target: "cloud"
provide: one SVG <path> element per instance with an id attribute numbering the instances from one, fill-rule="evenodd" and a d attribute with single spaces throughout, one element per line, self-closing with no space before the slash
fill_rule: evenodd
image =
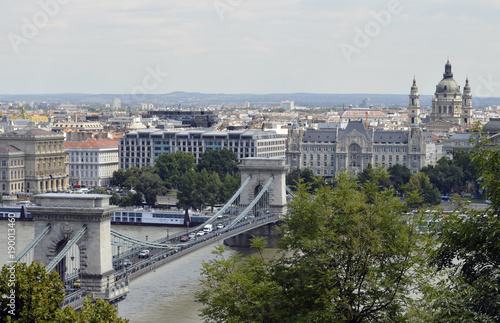
<path id="1" fill-rule="evenodd" d="M 159 91 L 177 90 L 215 92 L 291 92 L 406 93 L 414 73 L 419 72 L 418 81 L 423 93 L 431 93 L 441 74 L 443 60 L 450 54 L 461 80 L 466 72 L 482 75 L 500 75 L 495 56 L 499 46 L 494 41 L 499 25 L 496 17 L 500 4 L 495 1 L 483 0 L 473 2 L 440 0 L 400 1 L 403 10 L 392 18 L 360 53 L 353 55 L 351 63 L 346 62 L 339 47 L 343 42 L 352 44 L 358 30 L 363 30 L 381 10 L 387 10 L 390 0 L 333 1 L 319 0 L 244 0 L 231 2 L 227 0 L 144 1 L 73 0 L 62 6 L 59 12 L 31 39 L 19 47 L 20 53 L 15 53 L 6 35 L 10 32 L 21 34 L 24 18 L 30 20 L 40 8 L 37 2 L 12 2 L 0 12 L 0 18 L 6 27 L 0 42 L 0 59 L 7 63 L 3 74 L 15 76 L 0 79 L 0 89 L 6 93 L 58 92 L 106 92 L 117 93 L 128 90 L 141 81 L 146 67 L 159 65 L 167 67 L 172 78 Z M 229 7 L 222 19 L 214 7 L 215 1 L 219 1 Z"/>

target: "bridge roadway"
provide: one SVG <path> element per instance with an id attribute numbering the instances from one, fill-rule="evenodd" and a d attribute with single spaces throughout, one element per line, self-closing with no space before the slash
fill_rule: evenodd
<path id="1" fill-rule="evenodd" d="M 157 249 L 159 253 L 155 254 L 151 257 L 140 261 L 125 269 L 115 272 L 115 283 L 110 287 L 108 292 L 112 294 L 121 288 L 128 287 L 129 281 L 139 277 L 152 271 L 156 268 L 165 264 L 173 261 L 189 253 L 218 241 L 233 237 L 240 234 L 271 223 L 279 222 L 281 216 L 273 214 L 265 214 L 249 220 L 244 220 L 228 229 L 226 228 L 216 230 L 211 233 L 198 237 L 193 241 L 189 241 L 183 244 L 176 244 L 176 248 L 167 250 Z M 80 309 L 83 303 L 86 294 L 86 290 L 78 290 L 73 293 L 67 295 L 61 305 L 63 307 L 70 306 L 76 309 Z M 169 238 L 170 241 L 186 234 L 181 233 Z M 165 242 L 165 239 L 160 239 L 154 242 Z"/>

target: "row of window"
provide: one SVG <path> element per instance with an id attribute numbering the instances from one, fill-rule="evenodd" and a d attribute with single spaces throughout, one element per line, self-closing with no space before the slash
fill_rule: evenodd
<path id="1" fill-rule="evenodd" d="M 13 159 L 11 160 L 10 161 L 10 166 L 23 166 L 24 164 L 24 160 L 22 159 Z M 1 160 L 1 166 L 5 167 L 8 166 L 8 160 Z"/>

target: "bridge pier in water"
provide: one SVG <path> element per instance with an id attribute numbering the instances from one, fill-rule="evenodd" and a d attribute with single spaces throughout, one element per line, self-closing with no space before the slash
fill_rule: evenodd
<path id="1" fill-rule="evenodd" d="M 269 224 L 262 226 L 256 228 L 239 234 L 239 235 L 228 238 L 224 240 L 224 245 L 231 247 L 239 247 L 246 248 L 250 247 L 251 239 L 258 237 L 266 238 L 269 248 L 278 248 L 278 242 L 280 237 L 277 223 L 269 223 Z"/>
<path id="2" fill-rule="evenodd" d="M 110 232 L 111 226 L 111 216 L 117 207 L 108 205 L 110 196 L 95 194 L 64 194 L 49 193 L 36 195 L 35 206 L 30 206 L 29 210 L 33 215 L 35 226 L 35 237 L 50 223 L 50 231 L 35 245 L 33 258 L 36 263 L 42 261 L 47 267 L 63 256 L 54 268 L 60 273 L 62 279 L 75 268 L 79 268 L 78 277 L 81 281 L 81 287 L 93 298 L 102 298 L 110 302 L 116 301 L 124 297 L 128 292 L 128 286 L 115 286 L 114 271 L 112 261 L 111 236 Z M 68 259 L 68 255 L 61 255 L 61 251 L 81 232 L 85 232 L 75 243 L 79 250 L 79 254 Z"/>
<path id="3" fill-rule="evenodd" d="M 247 221 L 253 221 L 260 216 L 264 216 L 269 214 L 280 215 L 286 214 L 288 210 L 287 204 L 286 187 L 286 173 L 287 169 L 286 160 L 282 158 L 245 158 L 238 167 L 241 172 L 241 179 L 242 183 L 249 179 L 249 182 L 240 195 L 240 201 L 238 205 L 239 212 L 243 212 L 254 200 L 272 177 L 272 181 L 269 186 L 266 193 L 261 197 L 259 202 L 253 208 L 253 213 L 248 216 Z M 278 231 L 275 223 L 271 223 L 251 230 L 225 240 L 225 244 L 232 247 L 249 247 L 251 239 L 255 237 L 266 237 L 269 247 L 276 247 L 279 239 Z"/>
<path id="4" fill-rule="evenodd" d="M 286 183 L 286 171 L 287 169 L 286 160 L 282 158 L 246 158 L 242 160 L 242 164 L 237 165 L 241 172 L 241 180 L 242 184 L 248 177 L 252 178 L 240 195 L 240 202 L 238 206 L 240 213 L 253 201 L 270 177 L 274 177 L 268 191 L 269 195 L 266 195 L 265 205 L 262 205 L 262 208 L 267 210 L 271 213 L 276 214 L 287 214 Z"/>

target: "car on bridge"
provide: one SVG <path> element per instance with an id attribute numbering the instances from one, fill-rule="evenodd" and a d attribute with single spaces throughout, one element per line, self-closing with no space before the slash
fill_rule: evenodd
<path id="1" fill-rule="evenodd" d="M 141 258 L 149 258 L 151 255 L 149 250 L 148 249 L 144 249 L 146 250 L 143 250 L 140 252 L 138 257 Z"/>
<path id="2" fill-rule="evenodd" d="M 221 223 L 217 225 L 217 229 L 221 229 L 224 228 L 224 224 Z"/>
<path id="3" fill-rule="evenodd" d="M 190 239 L 190 237 L 188 236 L 183 236 L 180 238 L 180 242 L 188 242 Z"/>
<path id="4" fill-rule="evenodd" d="M 128 267 L 132 266 L 133 264 L 132 260 L 131 262 L 130 259 L 124 259 L 123 263 L 122 265 L 127 268 Z"/>
<path id="5" fill-rule="evenodd" d="M 198 231 L 196 235 L 198 236 L 202 236 L 206 234 L 205 233 L 204 231 L 200 231 L 199 232 Z"/>

